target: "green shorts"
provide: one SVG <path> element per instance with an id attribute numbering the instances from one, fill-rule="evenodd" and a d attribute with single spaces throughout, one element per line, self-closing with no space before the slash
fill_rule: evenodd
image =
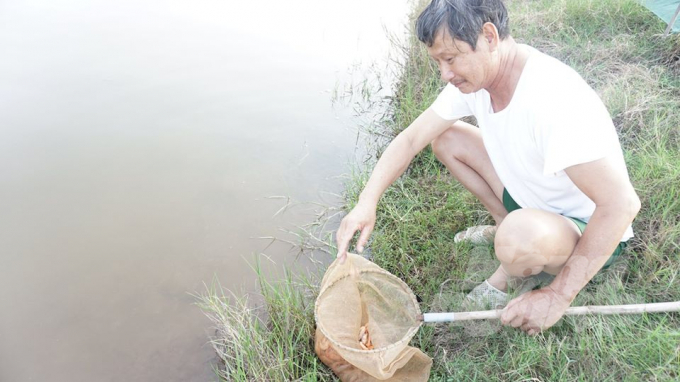
<path id="1" fill-rule="evenodd" d="M 509 213 L 513 211 L 521 208 L 510 195 L 507 191 L 507 189 L 504 189 L 503 194 L 503 204 L 506 209 Z M 624 250 L 626 246 L 626 242 L 620 242 L 616 248 L 613 253 L 607 261 L 603 266 L 602 269 L 608 268 Z M 573 221 L 578 227 L 581 233 L 585 230 L 587 223 L 577 218 L 567 217 L 569 219 Z"/>

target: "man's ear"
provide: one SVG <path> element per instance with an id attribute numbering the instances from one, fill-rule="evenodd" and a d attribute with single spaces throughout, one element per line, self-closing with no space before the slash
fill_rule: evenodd
<path id="1" fill-rule="evenodd" d="M 486 22 L 482 28 L 482 35 L 484 39 L 489 46 L 492 51 L 495 51 L 498 45 L 499 40 L 498 31 L 495 25 L 490 22 Z"/>

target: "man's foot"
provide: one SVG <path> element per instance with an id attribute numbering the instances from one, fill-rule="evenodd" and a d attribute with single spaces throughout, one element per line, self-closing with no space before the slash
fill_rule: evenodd
<path id="1" fill-rule="evenodd" d="M 479 307 L 488 307 L 492 309 L 501 309 L 506 306 L 510 298 L 508 293 L 502 291 L 495 287 L 486 280 L 484 282 L 473 289 L 466 297 L 469 301 L 473 302 Z M 533 290 L 535 287 L 549 284 L 556 277 L 543 272 L 539 274 L 528 277 L 522 280 L 513 288 L 518 296 Z"/>
<path id="2" fill-rule="evenodd" d="M 476 226 L 470 227 L 463 231 L 457 233 L 454 237 L 454 242 L 457 243 L 464 241 L 468 241 L 474 245 L 481 245 L 492 244 L 496 230 L 496 226 L 484 225 L 480 226 Z"/>
<path id="3" fill-rule="evenodd" d="M 470 301 L 481 307 L 489 307 L 492 309 L 502 309 L 508 302 L 509 298 L 507 293 L 501 291 L 493 286 L 486 280 L 484 282 L 473 289 L 466 297 Z"/>

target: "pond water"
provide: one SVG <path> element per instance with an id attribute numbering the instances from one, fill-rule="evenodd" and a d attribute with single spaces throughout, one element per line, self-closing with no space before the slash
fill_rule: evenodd
<path id="1" fill-rule="evenodd" d="M 285 236 L 284 229 L 310 223 L 315 215 L 303 207 L 276 214 L 288 200 L 338 206 L 344 175 L 358 156 L 356 123 L 351 106 L 332 103 L 333 93 L 359 66 L 385 57 L 389 45 L 384 29 L 403 34 L 409 5 L 406 0 L 340 1 L 299 0 L 223 1 L 98 0 L 26 1 L 0 1 L 0 277 L 0 381 L 213 381 L 214 354 L 208 342 L 211 324 L 196 305 L 192 293 L 200 293 L 215 278 L 228 290 L 254 289 L 253 257 L 262 251 L 277 264 L 307 264 L 286 244 L 256 238 Z"/>

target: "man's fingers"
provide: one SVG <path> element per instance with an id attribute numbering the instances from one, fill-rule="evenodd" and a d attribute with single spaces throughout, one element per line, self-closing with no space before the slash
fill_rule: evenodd
<path id="1" fill-rule="evenodd" d="M 350 227 L 343 221 L 336 237 L 336 241 L 338 246 L 338 252 L 337 257 L 341 259 L 342 264 L 347 254 L 347 250 L 351 239 L 354 234 L 358 229 L 358 227 Z"/>
<path id="2" fill-rule="evenodd" d="M 357 242 L 357 249 L 359 253 L 363 252 L 364 248 L 373 229 L 373 226 L 369 226 L 367 225 L 362 229 L 361 234 Z"/>
<path id="3" fill-rule="evenodd" d="M 501 323 L 504 325 L 518 327 L 516 326 L 511 324 L 518 318 L 518 316 L 515 311 L 506 311 L 501 317 Z"/>
<path id="4" fill-rule="evenodd" d="M 519 314 L 517 309 L 511 301 L 506 307 L 501 317 L 501 323 L 504 325 L 511 326 L 517 328 L 525 324 L 524 315 Z"/>
<path id="5" fill-rule="evenodd" d="M 346 255 L 348 243 L 339 238 L 336 239 L 338 245 L 338 249 L 337 256 L 339 258 Z"/>
<path id="6" fill-rule="evenodd" d="M 508 323 L 514 316 L 511 312 L 509 312 L 507 305 L 506 308 L 504 308 L 502 313 L 500 319 L 502 325 L 507 325 Z"/>
<path id="7" fill-rule="evenodd" d="M 337 257 L 339 258 L 345 255 L 346 253 L 346 245 L 341 238 L 337 237 L 336 240 L 338 246 L 337 249 Z"/>
<path id="8" fill-rule="evenodd" d="M 506 306 L 503 310 L 503 312 L 501 316 L 501 323 L 504 325 L 509 325 L 512 320 L 517 316 L 517 314 L 515 306 L 521 300 L 519 299 L 523 296 L 520 296 L 516 298 L 511 300 Z"/>
<path id="9" fill-rule="evenodd" d="M 517 328 L 521 327 L 525 322 L 524 317 L 520 316 L 517 316 L 513 318 L 514 319 L 510 322 L 510 326 Z"/>
<path id="10" fill-rule="evenodd" d="M 513 299 L 507 304 L 506 309 L 507 310 L 513 309 L 516 305 L 520 304 L 531 292 L 529 292 L 521 295 Z"/>

